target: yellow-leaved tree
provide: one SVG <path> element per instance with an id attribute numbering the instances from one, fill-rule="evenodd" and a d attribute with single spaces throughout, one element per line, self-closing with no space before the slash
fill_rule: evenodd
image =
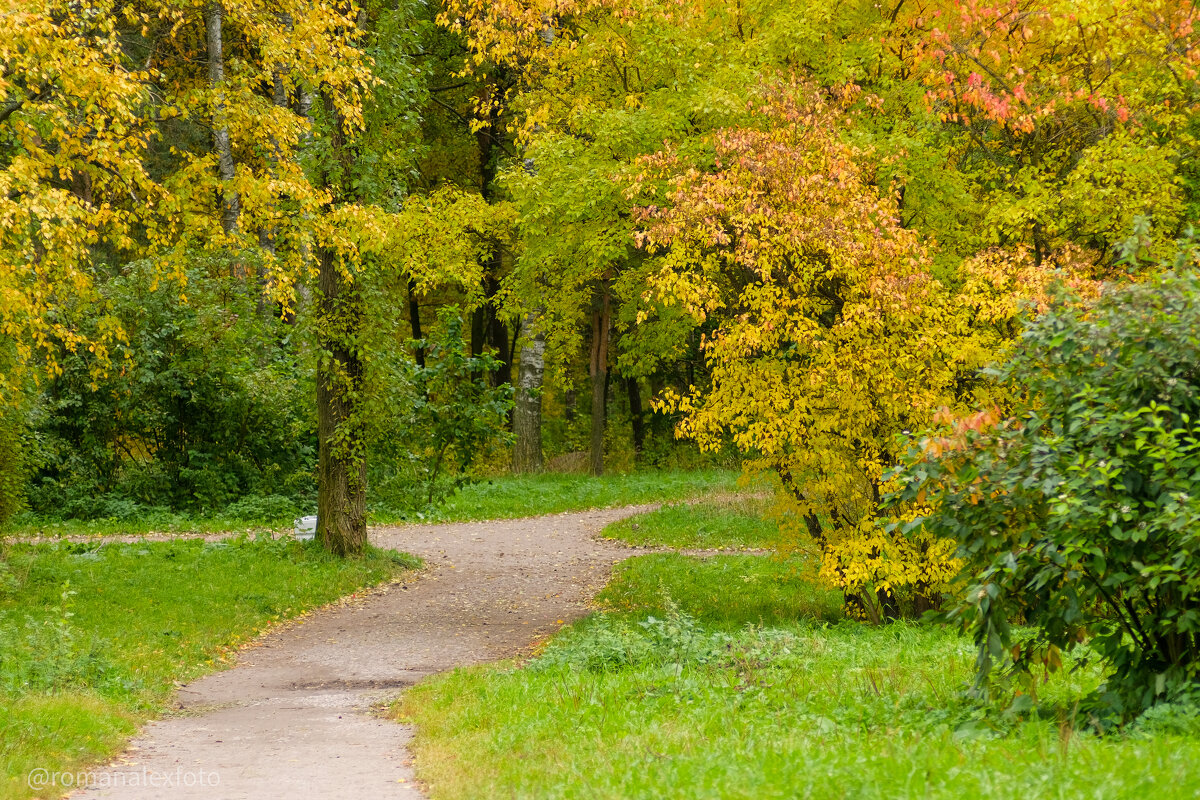
<path id="1" fill-rule="evenodd" d="M 158 196 L 143 161 L 151 132 L 145 111 L 149 98 L 144 73 L 130 67 L 121 51 L 118 25 L 124 17 L 106 0 L 70 4 L 49 0 L 3 0 L 0 7 L 5 33 L 0 39 L 0 212 L 0 335 L 4 348 L 4 369 L 0 374 L 0 406 L 11 403 L 26 366 L 38 352 L 53 374 L 60 351 L 81 346 L 103 349 L 120 332 L 102 324 L 99 337 L 85 342 L 66 314 L 68 300 L 86 303 L 94 301 L 92 271 L 98 254 L 132 249 L 138 213 Z"/>
<path id="2" fill-rule="evenodd" d="M 792 542 L 811 541 L 819 548 L 822 575 L 845 591 L 850 609 L 874 621 L 929 609 L 957 569 L 952 543 L 893 532 L 879 514 L 883 473 L 897 462 L 898 436 L 926 427 L 937 408 L 973 402 L 974 374 L 995 341 L 972 331 L 950 291 L 930 274 L 928 252 L 916 233 L 899 225 L 894 198 L 880 193 L 865 174 L 863 154 L 840 140 L 845 117 L 810 89 L 794 83 L 766 90 L 757 110 L 761 127 L 721 131 L 715 138 L 715 167 L 700 171 L 665 151 L 647 162 L 646 186 L 667 177 L 665 201 L 641 208 L 640 245 L 659 257 L 660 267 L 647 294 L 648 306 L 677 304 L 716 327 L 703 343 L 712 385 L 659 401 L 684 415 L 677 431 L 711 450 L 728 438 L 749 457 L 749 468 L 778 476 L 781 518 Z"/>

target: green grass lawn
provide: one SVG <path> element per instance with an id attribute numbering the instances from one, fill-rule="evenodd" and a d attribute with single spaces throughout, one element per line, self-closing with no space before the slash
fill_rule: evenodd
<path id="1" fill-rule="evenodd" d="M 433 521 L 464 521 L 517 518 L 589 509 L 678 500 L 716 492 L 730 492 L 736 489 L 738 472 L 724 470 L 697 470 L 693 471 L 650 472 L 603 476 L 598 478 L 582 475 L 546 473 L 536 475 L 496 477 L 463 486 L 439 507 L 422 518 Z"/>
<path id="2" fill-rule="evenodd" d="M 154 513 L 139 517 L 118 519 L 112 518 L 86 520 L 76 519 L 57 520 L 40 518 L 27 513 L 19 516 L 9 523 L 5 532 L 10 540 L 20 541 L 33 538 L 135 536 L 161 533 L 172 534 L 191 533 L 214 534 L 230 534 L 268 532 L 293 529 L 294 518 L 282 518 L 250 522 L 223 516 L 203 516 L 167 513 Z"/>
<path id="3" fill-rule="evenodd" d="M 771 501 L 763 498 L 743 496 L 720 500 L 691 500 L 667 505 L 658 510 L 622 520 L 606 527 L 602 536 L 641 546 L 660 546 L 697 549 L 714 548 L 773 548 L 778 542 L 778 524 L 763 517 Z"/>
<path id="4" fill-rule="evenodd" d="M 656 553 L 622 563 L 598 600 L 601 611 L 557 634 L 534 660 L 456 670 L 409 689 L 392 710 L 418 726 L 414 746 L 419 777 L 429 783 L 435 800 L 479 798 L 845 798 L 854 800 L 1088 798 L 1192 798 L 1200 796 L 1200 716 L 1181 713 L 1098 736 L 1077 704 L 1102 678 L 1086 666 L 1057 674 L 1039 688 L 1039 705 L 1019 711 L 1002 701 L 985 708 L 965 696 L 975 657 L 972 643 L 951 629 L 918 623 L 875 627 L 841 619 L 839 595 L 814 587 L 796 564 L 756 555 L 728 555 L 703 559 Z M 697 541 L 682 526 L 706 523 L 710 510 L 658 513 L 654 543 Z M 708 537 L 709 546 L 746 541 L 740 523 L 725 527 L 729 538 Z"/>
<path id="5" fill-rule="evenodd" d="M 435 507 L 401 516 L 375 514 L 369 522 L 374 525 L 408 522 L 448 522 L 514 518 L 641 503 L 677 501 L 713 493 L 728 493 L 737 489 L 738 471 L 715 470 L 685 470 L 606 475 L 598 478 L 585 475 L 546 473 L 534 475 L 492 477 L 465 485 Z M 9 525 L 8 534 L 17 540 L 39 537 L 142 535 L 153 533 L 220 533 L 292 530 L 294 514 L 251 520 L 224 515 L 202 516 L 156 511 L 126 519 L 66 520 L 43 519 L 27 513 L 20 515 Z"/>
<path id="6" fill-rule="evenodd" d="M 614 580 L 595 598 L 605 610 L 662 614 L 672 609 L 719 627 L 787 622 L 802 618 L 836 622 L 841 616 L 841 593 L 817 587 L 808 576 L 808 571 L 794 561 L 782 561 L 758 555 L 720 555 L 701 559 L 664 552 L 630 559 L 616 566 Z"/>
<path id="7" fill-rule="evenodd" d="M 0 560 L 0 771 L 0 799 L 29 797 L 24 776 L 36 766 L 55 772 L 76 769 L 116 752 L 141 721 L 160 710 L 177 682 L 216 668 L 231 650 L 272 623 L 384 580 L 419 563 L 410 556 L 375 550 L 360 560 L 339 561 L 326 555 L 315 544 L 242 538 L 224 542 L 180 541 L 125 545 L 69 544 L 11 545 Z"/>

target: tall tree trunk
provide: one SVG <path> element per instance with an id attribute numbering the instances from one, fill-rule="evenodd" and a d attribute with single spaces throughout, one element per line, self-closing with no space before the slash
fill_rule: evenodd
<path id="1" fill-rule="evenodd" d="M 480 355 L 486 343 L 494 349 L 498 365 L 489 376 L 493 387 L 512 383 L 512 349 L 506 325 L 499 315 L 495 300 L 500 288 L 500 274 L 504 266 L 502 252 L 498 243 L 494 243 L 491 251 L 483 260 L 483 285 L 485 302 L 471 315 L 471 349 L 473 355 Z M 502 135 L 498 110 L 490 101 L 497 90 L 494 83 L 486 83 L 481 87 L 479 99 L 488 110 L 486 118 L 475 132 L 479 163 L 479 188 L 481 197 L 490 204 L 495 202 L 495 182 L 497 170 L 497 151 L 503 149 L 498 144 Z"/>
<path id="2" fill-rule="evenodd" d="M 346 274 L 333 250 L 321 246 L 318 251 L 317 335 L 318 340 L 317 391 L 319 450 L 318 512 L 318 536 L 327 549 L 341 556 L 360 554 L 367 544 L 365 502 L 366 475 L 359 402 L 362 392 L 363 366 L 357 342 L 364 312 L 364 300 L 357 286 Z M 345 124 L 328 92 L 322 91 L 324 105 L 331 124 L 330 151 L 338 166 L 337 180 L 326 180 L 337 203 L 349 197 L 353 156 L 350 150 Z"/>
<path id="3" fill-rule="evenodd" d="M 610 308 L 610 298 L 607 285 L 603 285 L 592 314 L 592 340 L 590 366 L 591 388 L 591 412 L 590 471 L 593 476 L 600 476 L 603 472 L 604 440 L 606 421 L 606 393 L 608 369 L 607 365 L 608 357 L 609 331 L 611 323 Z"/>
<path id="4" fill-rule="evenodd" d="M 635 455 L 642 452 L 645 439 L 645 433 L 644 414 L 639 383 L 637 377 L 630 377 L 625 380 L 630 409 L 632 432 Z"/>
<path id="5" fill-rule="evenodd" d="M 576 392 L 574 388 L 569 388 L 564 393 L 564 416 L 565 420 L 568 424 L 573 422 L 576 416 L 577 400 Z"/>
<path id="6" fill-rule="evenodd" d="M 423 339 L 420 315 L 420 308 L 417 293 L 417 285 L 415 280 L 410 278 L 408 284 L 408 296 L 409 318 L 413 339 L 419 341 Z M 424 346 L 416 346 L 414 355 L 416 363 L 420 368 L 424 369 L 426 365 L 426 352 Z"/>
<path id="7" fill-rule="evenodd" d="M 499 386 L 506 384 L 512 385 L 512 362 L 514 354 L 508 333 L 508 327 L 499 316 L 493 305 L 490 315 L 490 323 L 488 328 L 490 344 L 496 349 L 498 364 L 493 375 L 493 386 Z"/>
<path id="8" fill-rule="evenodd" d="M 206 35 L 209 83 L 213 93 L 212 108 L 213 146 L 217 159 L 218 175 L 223 185 L 221 203 L 221 224 L 225 235 L 231 235 L 237 231 L 240 212 L 240 200 L 236 191 L 231 185 L 236 173 L 232 152 L 225 102 L 224 87 L 223 30 L 223 6 L 218 2 L 210 2 L 204 9 L 203 13 Z"/>
<path id="9" fill-rule="evenodd" d="M 498 316 L 495 300 L 500 288 L 500 282 L 495 276 L 501 265 L 499 257 L 489 257 L 484 263 L 485 277 L 483 282 L 484 302 L 471 313 L 470 349 L 473 356 L 481 355 L 489 345 L 493 350 L 498 365 L 489 374 L 491 385 L 496 386 L 512 383 L 512 369 L 511 364 L 513 353 L 507 325 Z"/>
<path id="10" fill-rule="evenodd" d="M 525 338 L 520 357 L 513 415 L 513 429 L 515 436 L 513 467 L 515 473 L 539 472 L 543 466 L 543 457 L 541 435 L 541 399 L 544 371 L 545 338 L 536 312 L 529 312 L 524 321 Z"/>

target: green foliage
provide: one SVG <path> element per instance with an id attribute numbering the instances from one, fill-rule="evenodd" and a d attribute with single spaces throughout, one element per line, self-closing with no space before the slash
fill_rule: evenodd
<path id="1" fill-rule="evenodd" d="M 369 409 L 373 457 L 370 462 L 372 493 L 377 509 L 384 514 L 401 514 L 429 506 L 469 479 L 468 472 L 479 453 L 492 444 L 508 442 L 507 416 L 512 406 L 512 388 L 508 385 L 492 386 L 487 377 L 496 365 L 491 355 L 470 356 L 464 338 L 460 309 L 452 306 L 441 310 L 437 332 L 432 340 L 408 343 L 427 352 L 424 367 L 399 352 L 380 366 L 386 376 L 377 407 Z"/>
<path id="2" fill-rule="evenodd" d="M 9 408 L 0 407 L 0 525 L 4 524 L 15 514 L 23 509 L 25 502 L 25 486 L 27 477 L 25 473 L 25 453 L 26 443 L 23 439 L 24 422 L 20 415 Z"/>
<path id="3" fill-rule="evenodd" d="M 291 497 L 273 494 L 271 495 L 247 495 L 232 503 L 225 508 L 223 515 L 231 519 L 246 522 L 281 522 L 300 515 L 301 509 Z"/>
<path id="4" fill-rule="evenodd" d="M 126 341 L 113 347 L 114 364 L 97 379 L 93 354 L 83 350 L 62 355 L 63 373 L 45 385 L 31 419 L 37 468 L 28 491 L 32 509 L 47 516 L 132 518 L 155 506 L 178 510 L 215 511 L 247 493 L 284 494 L 298 499 L 310 494 L 315 445 L 309 407 L 312 392 L 298 330 L 258 308 L 259 298 L 222 260 L 196 258 L 185 288 L 157 281 L 150 266 L 136 262 L 101 287 L 105 302 L 124 327 Z"/>
<path id="5" fill-rule="evenodd" d="M 922 522 L 925 529 L 957 541 L 971 583 L 956 613 L 973 632 L 978 646 L 977 675 L 982 689 L 994 668 L 1004 665 L 1031 685 L 1034 669 L 1061 667 L 1061 654 L 1085 642 L 1111 672 L 1096 700 L 1126 718 L 1160 701 L 1195 697 L 1200 679 L 1200 367 L 1200 277 L 1168 273 L 1131 287 L 1110 290 L 1091 309 L 1060 305 L 1027 324 L 1019 351 L 997 371 L 997 378 L 1029 394 L 1015 418 L 990 429 L 960 431 L 959 438 L 929 439 L 923 451 L 913 451 L 903 472 L 903 498 L 929 495 L 934 508 Z M 1020 619 L 1035 627 L 1031 635 L 1011 628 Z"/>

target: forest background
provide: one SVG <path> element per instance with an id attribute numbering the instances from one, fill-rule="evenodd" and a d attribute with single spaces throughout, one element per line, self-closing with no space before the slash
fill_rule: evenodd
<path id="1" fill-rule="evenodd" d="M 784 546 L 817 546 L 824 575 L 868 618 L 907 613 L 934 605 L 958 567 L 949 540 L 899 530 L 927 506 L 924 492 L 882 509 L 910 436 L 944 422 L 983 428 L 1012 413 L 1025 393 L 982 371 L 1018 350 L 1023 322 L 1071 291 L 1077 304 L 1116 286 L 1196 263 L 1190 238 L 1199 203 L 1196 6 L 1169 0 L 850 2 L 558 2 L 59 2 L 7 0 L 0 54 L 0 513 L 17 527 L 54 519 L 150 519 L 178 514 L 278 521 L 319 509 L 322 541 L 337 553 L 361 550 L 367 521 L 422 514 L 462 483 L 508 471 L 738 465 L 774 486 Z"/>

